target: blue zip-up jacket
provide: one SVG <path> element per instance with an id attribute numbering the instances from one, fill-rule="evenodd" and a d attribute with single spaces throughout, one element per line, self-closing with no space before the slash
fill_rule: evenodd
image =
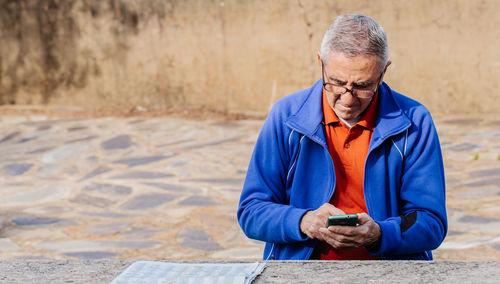
<path id="1" fill-rule="evenodd" d="M 314 210 L 331 200 L 336 184 L 334 167 L 325 138 L 322 107 L 322 84 L 320 79 L 311 87 L 280 99 L 273 107 L 264 123 L 253 152 L 241 196 L 237 215 L 240 226 L 248 237 L 266 242 L 263 258 L 305 260 L 309 259 L 317 242 L 301 233 L 299 226 L 302 216 L 309 210 Z M 373 132 L 365 165 L 364 192 L 368 213 L 381 227 L 380 247 L 370 253 L 381 255 L 383 259 L 399 259 L 432 260 L 431 251 L 439 246 L 445 237 L 447 229 L 444 170 L 440 145 L 436 130 L 428 110 L 419 103 L 390 89 L 384 82 L 379 89 L 379 109 L 375 128 Z"/>

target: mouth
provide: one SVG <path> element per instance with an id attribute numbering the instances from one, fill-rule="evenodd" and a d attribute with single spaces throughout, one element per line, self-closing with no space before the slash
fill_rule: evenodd
<path id="1" fill-rule="evenodd" d="M 337 104 L 337 108 L 338 107 L 340 111 L 347 112 L 354 112 L 356 110 L 356 106 L 355 105 L 347 106 L 341 104 Z"/>

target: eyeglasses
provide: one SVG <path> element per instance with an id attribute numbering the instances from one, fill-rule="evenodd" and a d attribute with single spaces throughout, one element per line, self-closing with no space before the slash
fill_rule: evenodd
<path id="1" fill-rule="evenodd" d="M 352 95 L 361 99 L 367 99 L 373 97 L 376 93 L 384 72 L 382 72 L 378 79 L 377 86 L 375 90 L 360 89 L 354 88 L 350 89 L 333 83 L 325 82 L 324 64 L 322 61 L 322 69 L 323 87 L 326 91 L 334 94 L 335 95 L 341 95 L 347 93 L 345 92 L 350 92 Z"/>

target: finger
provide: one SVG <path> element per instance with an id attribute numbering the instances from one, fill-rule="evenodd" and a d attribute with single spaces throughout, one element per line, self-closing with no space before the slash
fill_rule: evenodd
<path id="1" fill-rule="evenodd" d="M 359 231 L 358 227 L 350 226 L 331 226 L 327 229 L 332 233 L 344 236 L 346 236 L 350 237 L 359 235 Z"/>
<path id="2" fill-rule="evenodd" d="M 342 215 L 346 213 L 342 210 L 329 203 L 325 203 L 324 205 L 327 210 L 328 215 Z"/>
<path id="3" fill-rule="evenodd" d="M 340 243 L 350 244 L 351 243 L 357 243 L 358 235 L 354 233 L 350 233 L 344 234 L 340 233 L 336 233 L 332 231 L 332 227 L 342 227 L 343 226 L 331 226 L 331 227 L 322 229 L 320 231 L 324 238 L 327 238 L 334 239 Z"/>
<path id="4" fill-rule="evenodd" d="M 326 233 L 322 232 L 322 238 L 335 249 L 351 249 L 355 248 L 360 247 L 360 245 L 358 241 L 349 237 L 331 233 L 331 232 Z"/>
<path id="5" fill-rule="evenodd" d="M 371 221 L 373 221 L 373 220 L 368 214 L 364 213 L 360 213 L 356 214 L 358 215 L 358 224 L 361 225 L 362 225 Z"/>

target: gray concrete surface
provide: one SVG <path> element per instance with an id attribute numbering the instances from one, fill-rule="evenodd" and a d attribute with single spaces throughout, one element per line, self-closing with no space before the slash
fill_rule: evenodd
<path id="1" fill-rule="evenodd" d="M 299 261 L 271 261 L 260 276 L 255 279 L 254 283 L 458 283 L 497 283 L 500 278 L 500 261 L 443 261 L 427 262 L 405 261 L 367 261 L 333 262 L 311 261 L 307 262 Z M 108 260 L 64 260 L 42 259 L 14 259 L 10 260 L 0 260 L 0 283 L 108 283 L 134 262 L 129 260 L 116 261 Z"/>

